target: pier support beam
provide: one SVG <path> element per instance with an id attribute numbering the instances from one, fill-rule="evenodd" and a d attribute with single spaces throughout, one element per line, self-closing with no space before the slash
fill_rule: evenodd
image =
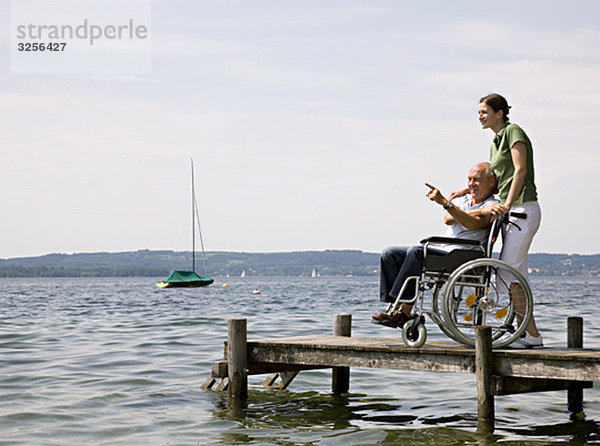
<path id="1" fill-rule="evenodd" d="M 349 367 L 332 367 L 332 393 L 339 394 L 346 393 L 349 391 L 350 369 Z M 351 314 L 336 314 L 334 320 L 334 336 L 344 336 L 351 337 Z"/>
<path id="2" fill-rule="evenodd" d="M 234 400 L 241 402 L 247 401 L 248 385 L 247 338 L 247 320 L 244 318 L 229 318 L 228 323 L 227 363 L 229 386 L 229 397 Z"/>
<path id="3" fill-rule="evenodd" d="M 583 387 L 582 383 L 570 382 L 568 390 L 568 409 L 571 414 L 571 417 L 579 418 L 583 416 Z M 569 317 L 567 320 L 567 348 L 583 348 L 583 317 Z"/>
<path id="4" fill-rule="evenodd" d="M 478 406 L 478 424 L 477 431 L 485 434 L 494 432 L 495 415 L 493 385 L 493 362 L 492 351 L 491 328 L 487 326 L 477 326 L 475 330 L 475 358 L 477 390 Z"/>

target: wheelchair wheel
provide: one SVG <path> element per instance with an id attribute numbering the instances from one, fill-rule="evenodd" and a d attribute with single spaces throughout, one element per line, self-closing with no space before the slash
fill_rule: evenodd
<path id="1" fill-rule="evenodd" d="M 404 344 L 408 347 L 412 347 L 416 348 L 420 347 L 425 344 L 427 337 L 427 331 L 422 316 L 410 320 L 405 323 L 402 328 L 402 336 Z"/>
<path id="2" fill-rule="evenodd" d="M 490 258 L 483 258 L 470 261 L 460 266 L 449 276 L 442 293 L 442 314 L 446 328 L 454 340 L 469 346 L 475 346 L 475 326 L 486 325 L 491 327 L 493 348 L 505 347 L 520 337 L 524 332 L 531 319 L 533 311 L 532 295 L 527 280 L 512 266 L 502 261 Z"/>

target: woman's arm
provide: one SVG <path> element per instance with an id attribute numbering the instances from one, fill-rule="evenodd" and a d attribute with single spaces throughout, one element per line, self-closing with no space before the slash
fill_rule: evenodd
<path id="1" fill-rule="evenodd" d="M 511 186 L 505 204 L 508 210 L 517 198 L 521 191 L 524 184 L 527 173 L 527 149 L 525 143 L 521 141 L 517 141 L 511 149 L 511 155 L 514 168 L 514 172 Z"/>
<path id="2" fill-rule="evenodd" d="M 520 193 L 524 183 L 527 172 L 527 149 L 525 143 L 518 140 L 511 149 L 511 156 L 514 167 L 514 171 L 511 185 L 505 204 L 494 204 L 489 207 L 489 211 L 493 219 L 497 218 L 507 213 Z"/>
<path id="3" fill-rule="evenodd" d="M 468 187 L 466 188 L 461 189 L 451 192 L 448 199 L 451 201 L 455 198 L 460 197 L 465 195 L 470 192 L 469 191 Z"/>

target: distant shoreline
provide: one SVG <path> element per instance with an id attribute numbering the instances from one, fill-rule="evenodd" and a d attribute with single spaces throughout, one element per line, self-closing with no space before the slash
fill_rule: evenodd
<path id="1" fill-rule="evenodd" d="M 103 252 L 96 253 L 50 254 L 34 257 L 0 259 L 0 277 L 157 277 L 166 276 L 174 269 L 187 270 L 191 269 L 192 255 L 190 251 L 160 251 L 141 250 L 135 251 L 111 253 Z M 327 276 L 374 276 L 379 274 L 379 253 L 364 252 L 359 250 L 325 250 L 323 251 L 300 251 L 259 253 L 216 251 L 207 251 L 208 274 L 216 276 L 239 276 L 244 271 L 247 276 L 311 276 L 314 269 L 316 275 Z M 573 276 L 577 275 L 600 276 L 600 255 L 534 253 L 529 255 L 530 274 L 534 275 Z M 196 253 L 196 271 L 204 272 L 202 256 Z"/>
<path id="2" fill-rule="evenodd" d="M 54 256 L 83 256 L 106 255 L 127 255 L 143 253 L 171 253 L 187 255 L 191 256 L 191 251 L 184 251 L 139 249 L 135 251 L 103 251 L 85 252 L 63 253 L 58 252 L 29 256 L 8 257 L 0 258 L 0 263 L 5 262 L 11 262 L 23 260 L 48 258 Z M 365 254 L 380 254 L 380 252 L 369 251 L 365 251 L 354 249 L 326 249 L 322 250 L 262 251 L 206 251 L 207 255 L 223 254 L 264 255 L 294 254 L 303 253 L 347 252 L 359 252 Z M 565 253 L 535 252 L 528 255 L 540 255 L 563 256 L 567 257 L 572 256 L 582 256 L 587 257 L 600 255 L 600 253 L 589 254 L 571 253 L 572 254 Z M 202 254 L 197 252 L 195 257 L 201 258 Z"/>

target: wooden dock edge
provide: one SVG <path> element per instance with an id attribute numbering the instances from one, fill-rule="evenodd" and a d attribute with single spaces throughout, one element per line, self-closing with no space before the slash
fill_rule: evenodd
<path id="1" fill-rule="evenodd" d="M 211 374 L 200 387 L 205 390 L 228 390 L 231 400 L 246 401 L 248 385 L 247 380 L 248 375 L 269 374 L 260 386 L 270 389 L 286 389 L 300 371 L 332 368 L 332 392 L 337 394 L 349 392 L 350 366 L 475 373 L 477 382 L 478 414 L 478 431 L 484 433 L 494 432 L 494 396 L 547 391 L 568 390 L 568 408 L 572 418 L 582 419 L 583 415 L 583 389 L 593 387 L 593 381 L 579 377 L 571 377 L 572 373 L 567 374 L 571 379 L 538 378 L 530 376 L 512 376 L 504 374 L 506 366 L 501 357 L 493 358 L 490 327 L 476 327 L 476 349 L 457 348 L 445 355 L 449 358 L 454 358 L 448 368 L 436 367 L 433 356 L 427 354 L 427 349 L 412 349 L 413 352 L 422 352 L 427 359 L 416 368 L 396 362 L 387 364 L 384 354 L 378 361 L 362 362 L 362 358 L 351 360 L 343 355 L 329 361 L 342 365 L 334 365 L 319 363 L 302 363 L 288 350 L 289 358 L 279 352 L 272 352 L 260 359 L 256 342 L 247 343 L 246 334 L 246 318 L 231 318 L 228 322 L 228 340 L 225 344 L 224 359 L 212 363 Z M 567 320 L 567 344 L 569 349 L 583 349 L 583 318 L 570 316 Z M 336 314 L 334 325 L 334 337 L 351 337 L 351 314 Z M 274 358 L 287 359 L 278 361 Z M 302 349 L 300 342 L 297 348 Z"/>

